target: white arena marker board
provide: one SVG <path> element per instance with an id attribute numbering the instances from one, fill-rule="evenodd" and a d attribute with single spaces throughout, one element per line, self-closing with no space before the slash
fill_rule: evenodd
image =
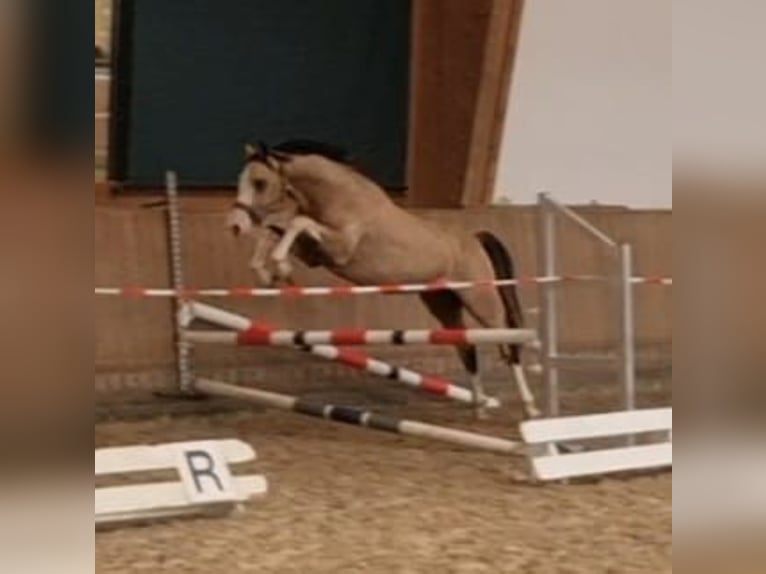
<path id="1" fill-rule="evenodd" d="M 556 449 L 532 448 L 531 463 L 534 476 L 540 480 L 556 480 L 634 470 L 647 470 L 672 466 L 672 408 L 646 409 L 599 414 L 527 421 L 521 424 L 521 434 L 528 445 L 542 445 L 579 440 L 595 439 L 647 433 L 662 433 L 662 441 L 657 443 L 562 454 L 557 453 Z"/>
<path id="2" fill-rule="evenodd" d="M 234 439 L 184 442 L 99 449 L 95 451 L 95 475 L 99 477 L 174 470 L 178 478 L 173 481 L 134 481 L 130 484 L 95 488 L 95 519 L 97 528 L 176 517 L 206 514 L 226 514 L 251 497 L 265 495 L 268 487 L 266 479 L 260 475 L 232 476 L 228 465 L 256 460 L 256 453 L 249 444 Z"/>

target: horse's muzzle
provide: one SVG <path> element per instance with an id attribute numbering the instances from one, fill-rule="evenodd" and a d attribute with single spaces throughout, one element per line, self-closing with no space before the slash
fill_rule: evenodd
<path id="1" fill-rule="evenodd" d="M 260 223 L 261 219 L 258 213 L 252 207 L 237 201 L 233 206 L 228 219 L 229 228 L 234 236 L 237 237 L 247 234 L 252 227 L 256 226 Z"/>

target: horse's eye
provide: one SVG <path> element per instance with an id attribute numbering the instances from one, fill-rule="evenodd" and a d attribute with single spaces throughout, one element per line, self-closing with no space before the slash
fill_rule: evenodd
<path id="1" fill-rule="evenodd" d="M 261 193 L 265 191 L 268 185 L 266 180 L 264 179 L 259 179 L 261 178 L 253 180 L 253 184 L 254 188 L 257 192 Z"/>

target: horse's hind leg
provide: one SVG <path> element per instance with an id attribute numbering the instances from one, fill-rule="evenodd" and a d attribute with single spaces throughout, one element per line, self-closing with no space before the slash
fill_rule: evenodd
<path id="1" fill-rule="evenodd" d="M 528 418 L 539 418 L 542 414 L 536 404 L 535 398 L 532 392 L 526 376 L 525 371 L 520 359 L 514 359 L 506 353 L 512 352 L 513 347 L 518 347 L 518 345 L 514 346 L 510 345 L 500 346 L 505 350 L 504 354 L 510 365 L 514 374 L 514 378 Z"/>
<path id="2" fill-rule="evenodd" d="M 420 298 L 429 311 L 440 323 L 444 327 L 450 329 L 465 328 L 462 313 L 462 302 L 456 294 L 451 292 L 432 292 L 421 294 Z M 477 418 L 486 418 L 485 404 L 487 400 L 481 379 L 479 359 L 479 355 L 476 346 L 456 346 L 457 353 L 464 367 L 469 374 L 473 394 L 475 411 Z"/>
<path id="3" fill-rule="evenodd" d="M 460 293 L 460 298 L 469 314 L 485 328 L 520 328 L 519 322 L 509 319 L 500 296 L 496 290 L 476 289 Z M 541 414 L 535 403 L 535 399 L 526 377 L 521 360 L 521 345 L 500 345 L 501 352 L 511 368 L 518 391 L 524 407 L 526 418 L 538 418 Z"/>

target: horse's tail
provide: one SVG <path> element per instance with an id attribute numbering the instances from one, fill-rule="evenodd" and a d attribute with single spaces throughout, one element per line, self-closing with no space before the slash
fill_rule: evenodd
<path id="1" fill-rule="evenodd" d="M 497 236 L 487 231 L 480 231 L 476 235 L 492 264 L 496 279 L 515 279 L 515 266 L 510 252 Z M 524 324 L 524 316 L 515 285 L 504 285 L 497 288 L 503 303 L 508 327 L 513 328 L 522 328 Z M 511 358 L 514 364 L 520 364 L 520 345 L 511 345 Z"/>

